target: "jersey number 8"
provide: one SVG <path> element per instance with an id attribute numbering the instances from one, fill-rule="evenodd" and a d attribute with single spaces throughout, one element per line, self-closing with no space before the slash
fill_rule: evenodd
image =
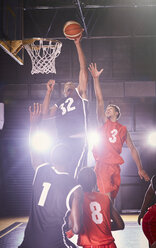
<path id="1" fill-rule="evenodd" d="M 101 211 L 101 207 L 99 203 L 97 202 L 91 202 L 90 205 L 90 209 L 92 213 L 92 218 L 93 222 L 95 222 L 97 224 L 101 224 L 103 221 L 103 216 L 101 212 L 99 211 Z"/>

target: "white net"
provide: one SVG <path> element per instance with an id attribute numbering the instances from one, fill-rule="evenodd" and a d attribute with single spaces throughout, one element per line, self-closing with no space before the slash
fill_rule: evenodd
<path id="1" fill-rule="evenodd" d="M 56 57 L 58 57 L 61 51 L 62 44 L 60 41 L 54 40 L 49 40 L 39 39 L 41 40 L 36 40 L 34 41 L 30 44 L 26 44 L 24 45 L 31 59 L 32 63 L 32 67 L 31 74 L 36 74 L 40 73 L 44 74 L 52 73 L 56 73 L 55 62 Z"/>

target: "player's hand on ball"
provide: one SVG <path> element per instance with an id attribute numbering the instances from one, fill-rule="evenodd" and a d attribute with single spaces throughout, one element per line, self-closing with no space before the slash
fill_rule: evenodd
<path id="1" fill-rule="evenodd" d="M 82 37 L 82 32 L 83 34 L 84 29 L 82 29 L 81 33 L 78 37 L 74 39 L 75 44 L 79 43 Z"/>

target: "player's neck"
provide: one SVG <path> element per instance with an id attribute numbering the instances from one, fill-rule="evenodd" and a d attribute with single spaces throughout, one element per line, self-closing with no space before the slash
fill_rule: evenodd
<path id="1" fill-rule="evenodd" d="M 109 118 L 108 119 L 112 122 L 116 122 L 117 121 L 116 117 L 112 116 Z"/>

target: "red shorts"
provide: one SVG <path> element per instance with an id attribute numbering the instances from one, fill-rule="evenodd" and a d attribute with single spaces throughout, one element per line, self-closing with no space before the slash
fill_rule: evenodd
<path id="1" fill-rule="evenodd" d="M 117 248 L 114 242 L 113 243 L 105 245 L 101 245 L 97 246 L 99 245 L 95 246 L 93 245 L 91 246 L 83 246 L 83 248 Z"/>
<path id="2" fill-rule="evenodd" d="M 148 210 L 146 214 L 144 216 L 142 222 L 142 228 L 144 233 L 148 240 L 151 246 L 156 240 L 156 204 L 152 206 L 148 209 Z"/>
<path id="3" fill-rule="evenodd" d="M 120 170 L 120 166 L 115 164 L 114 165 L 106 164 L 99 162 L 98 161 L 95 168 L 95 172 L 97 177 L 97 185 L 101 193 L 111 193 L 111 197 L 114 198 L 115 198 L 119 190 L 120 182 L 121 184 Z"/>

